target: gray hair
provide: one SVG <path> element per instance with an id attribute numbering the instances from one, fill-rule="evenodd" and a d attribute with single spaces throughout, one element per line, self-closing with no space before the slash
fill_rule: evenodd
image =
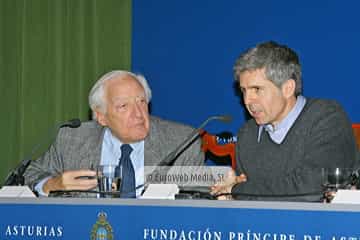
<path id="1" fill-rule="evenodd" d="M 89 105 L 92 111 L 92 115 L 93 119 L 96 119 L 96 116 L 95 111 L 97 110 L 105 114 L 106 113 L 106 109 L 105 92 L 105 83 L 114 78 L 129 76 L 133 78 L 143 87 L 145 94 L 146 99 L 148 103 L 150 102 L 152 95 L 151 90 L 149 86 L 145 77 L 139 74 L 135 74 L 127 71 L 117 70 L 115 70 L 105 74 L 95 83 L 90 92 L 88 97 L 89 101 Z"/>
<path id="2" fill-rule="evenodd" d="M 236 61 L 234 68 L 234 77 L 236 81 L 239 81 L 239 74 L 246 71 L 251 71 L 264 68 L 265 72 L 266 78 L 273 82 L 276 86 L 280 87 L 285 82 L 290 79 L 294 80 L 296 84 L 295 93 L 296 96 L 302 93 L 302 89 L 301 66 L 297 55 L 295 51 L 284 45 L 281 45 L 273 41 L 261 43 L 255 47 L 249 49 L 242 54 L 240 56 Z"/>

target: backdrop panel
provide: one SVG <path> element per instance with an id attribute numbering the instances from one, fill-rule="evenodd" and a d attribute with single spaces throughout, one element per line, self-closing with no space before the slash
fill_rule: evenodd
<path id="1" fill-rule="evenodd" d="M 234 94 L 232 68 L 236 59 L 241 52 L 259 42 L 273 40 L 289 45 L 299 53 L 303 65 L 304 95 L 338 100 L 349 114 L 353 122 L 360 122 L 360 103 L 357 99 L 360 83 L 358 79 L 358 63 L 360 35 L 358 29 L 360 1 L 341 2 L 337 1 L 311 1 L 291 2 L 283 0 L 279 1 L 217 1 L 213 0 L 205 1 L 180 0 L 170 1 L 165 0 L 149 1 L 133 0 L 133 25 L 132 70 L 146 74 L 154 91 L 153 106 L 153 114 L 187 123 L 196 126 L 210 115 L 228 113 L 234 116 L 233 124 L 212 123 L 206 128 L 210 131 L 230 130 L 236 132 L 244 120 L 244 113 L 238 97 Z"/>

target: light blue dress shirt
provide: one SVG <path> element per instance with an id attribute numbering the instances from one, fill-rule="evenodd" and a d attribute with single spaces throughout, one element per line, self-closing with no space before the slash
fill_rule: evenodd
<path id="1" fill-rule="evenodd" d="M 106 128 L 105 131 L 102 146 L 100 165 L 108 165 L 110 164 L 116 166 L 119 164 L 119 160 L 121 156 L 121 150 L 120 148 L 122 144 L 120 140 L 113 136 L 110 129 Z M 139 142 L 130 144 L 133 149 L 130 155 L 131 160 L 134 168 L 135 174 L 136 192 L 136 196 L 139 197 L 144 189 L 144 140 Z M 38 192 L 39 196 L 47 196 L 47 194 L 42 191 L 44 183 L 52 176 L 49 176 L 40 181 L 35 187 L 35 190 Z"/>
<path id="2" fill-rule="evenodd" d="M 268 132 L 270 137 L 275 143 L 280 144 L 282 143 L 286 136 L 290 128 L 291 128 L 295 121 L 298 117 L 303 109 L 306 103 L 306 98 L 300 95 L 299 95 L 295 104 L 293 108 L 284 119 L 275 126 L 273 126 L 270 124 L 261 125 L 259 126 L 258 135 L 258 142 L 260 142 L 261 136 L 263 129 Z"/>
<path id="3" fill-rule="evenodd" d="M 120 148 L 123 143 L 117 138 L 112 134 L 110 129 L 106 127 L 105 131 L 102 146 L 100 165 L 112 165 L 116 166 L 119 164 L 119 160 L 121 156 L 121 150 Z M 144 140 L 139 142 L 133 143 L 130 144 L 133 150 L 130 155 L 130 158 L 134 168 L 135 173 L 136 193 L 136 197 L 140 196 L 143 190 L 144 182 Z"/>

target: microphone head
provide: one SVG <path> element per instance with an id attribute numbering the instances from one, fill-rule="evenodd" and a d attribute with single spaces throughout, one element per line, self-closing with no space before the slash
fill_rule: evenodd
<path id="1" fill-rule="evenodd" d="M 218 116 L 218 119 L 223 122 L 228 123 L 232 121 L 232 116 L 228 115 L 221 115 L 223 116 Z"/>
<path id="2" fill-rule="evenodd" d="M 69 127 L 74 128 L 76 128 L 80 127 L 81 123 L 82 122 L 78 119 L 72 119 L 68 122 L 70 122 Z"/>
<path id="3" fill-rule="evenodd" d="M 81 125 L 81 121 L 78 119 L 72 119 L 64 123 L 60 126 L 60 128 L 64 127 L 77 128 Z"/>

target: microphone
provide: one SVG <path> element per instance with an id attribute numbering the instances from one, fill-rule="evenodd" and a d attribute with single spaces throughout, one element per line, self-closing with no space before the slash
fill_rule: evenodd
<path id="1" fill-rule="evenodd" d="M 81 121 L 80 120 L 76 118 L 77 119 L 72 119 L 66 122 L 60 124 L 58 128 L 60 128 L 65 127 L 76 128 L 80 127 L 81 123 Z"/>
<path id="2" fill-rule="evenodd" d="M 198 128 L 194 129 L 184 141 L 161 161 L 158 165 L 159 166 L 172 166 L 174 162 L 180 153 L 190 145 L 192 144 L 195 139 L 199 135 L 201 130 L 211 121 L 214 120 L 218 120 L 227 123 L 232 121 L 232 117 L 228 115 L 222 115 L 218 116 L 212 116 L 205 120 Z"/>
<path id="3" fill-rule="evenodd" d="M 34 155 L 44 143 L 48 141 L 49 137 L 53 136 L 56 130 L 57 133 L 58 129 L 65 127 L 76 128 L 77 128 L 81 125 L 81 121 L 78 119 L 71 119 L 71 120 L 61 123 L 58 124 L 48 132 L 48 134 L 43 138 L 44 140 L 37 144 L 32 150 L 30 155 L 20 162 L 20 163 L 15 169 L 11 171 L 9 175 L 7 176 L 3 185 L 4 186 L 24 185 L 24 178 L 23 173 L 24 175 L 25 171 L 30 164 Z"/>

